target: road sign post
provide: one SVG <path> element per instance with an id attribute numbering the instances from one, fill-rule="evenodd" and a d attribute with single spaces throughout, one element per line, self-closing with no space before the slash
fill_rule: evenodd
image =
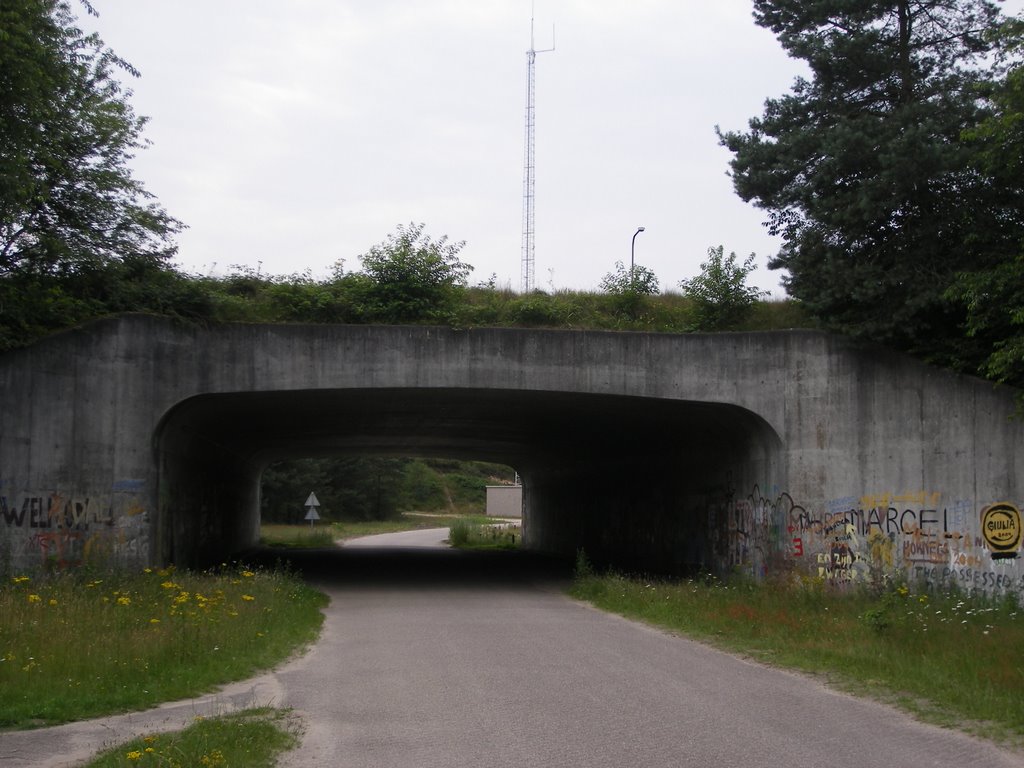
<path id="1" fill-rule="evenodd" d="M 307 508 L 305 519 L 309 521 L 312 529 L 315 521 L 320 519 L 317 509 L 320 505 L 314 492 L 311 492 L 305 503 L 305 507 Z"/>

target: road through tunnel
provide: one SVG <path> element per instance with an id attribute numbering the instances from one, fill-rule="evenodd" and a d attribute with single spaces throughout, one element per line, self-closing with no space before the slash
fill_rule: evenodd
<path id="1" fill-rule="evenodd" d="M 155 439 L 159 477 L 159 509 L 152 536 L 155 560 L 196 567 L 215 563 L 256 543 L 259 529 L 259 477 L 266 465 L 280 459 L 350 454 L 443 457 L 497 462 L 517 468 L 524 483 L 524 545 L 533 550 L 568 556 L 583 548 L 593 559 L 631 568 L 677 572 L 728 567 L 735 536 L 726 501 L 738 490 L 781 479 L 780 439 L 761 417 L 736 406 L 650 398 L 539 391 L 449 388 L 376 388 L 199 394 L 174 406 L 161 421 Z"/>

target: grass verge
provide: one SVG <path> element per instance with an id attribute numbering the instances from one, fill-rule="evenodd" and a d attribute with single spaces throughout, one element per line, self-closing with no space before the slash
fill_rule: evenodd
<path id="1" fill-rule="evenodd" d="M 288 548 L 316 548 L 332 546 L 337 537 L 333 525 L 314 527 L 308 525 L 262 524 L 260 532 L 260 543 L 265 546 Z"/>
<path id="2" fill-rule="evenodd" d="M 380 534 L 395 534 L 403 530 L 417 530 L 423 528 L 440 528 L 449 527 L 461 519 L 476 525 L 482 525 L 495 520 L 484 515 L 446 514 L 415 512 L 403 512 L 400 517 L 389 520 L 364 520 L 328 523 L 310 528 L 309 524 L 288 525 L 273 523 L 263 523 L 260 527 L 260 543 L 265 547 L 278 547 L 288 549 L 299 549 L 305 547 L 329 547 L 336 541 Z"/>
<path id="3" fill-rule="evenodd" d="M 480 515 L 444 514 L 407 512 L 392 520 L 336 522 L 312 528 L 307 524 L 292 525 L 274 524 L 261 524 L 260 543 L 266 546 L 288 548 L 303 548 L 331 546 L 334 541 L 372 535 L 430 528 L 450 527 L 460 521 L 479 526 L 493 522 L 492 518 Z"/>
<path id="4" fill-rule="evenodd" d="M 287 711 L 267 708 L 258 708 L 210 719 L 198 718 L 194 724 L 179 732 L 146 736 L 106 750 L 93 759 L 84 768 L 189 768 L 193 766 L 205 768 L 240 766 L 247 768 L 273 768 L 279 754 L 296 746 L 298 739 L 296 728 Z"/>
<path id="5" fill-rule="evenodd" d="M 1024 746 L 1024 667 L 1016 650 L 1024 646 L 1024 618 L 1014 600 L 990 601 L 957 594 L 916 593 L 900 584 L 881 594 L 831 594 L 815 581 L 796 585 L 733 583 L 712 578 L 671 582 L 589 573 L 584 567 L 571 588 L 571 594 L 599 608 L 691 636 L 768 663 L 820 675 L 839 688 L 892 703 L 927 721 L 956 728 L 1018 747 Z"/>
<path id="6" fill-rule="evenodd" d="M 453 522 L 449 529 L 449 543 L 454 547 L 462 549 L 493 550 L 502 550 L 517 549 L 521 543 L 521 528 L 517 525 L 494 525 L 494 518 L 488 518 L 486 523 L 481 523 L 472 519 L 464 518 Z"/>
<path id="7" fill-rule="evenodd" d="M 42 726 L 151 707 L 159 703 L 194 696 L 277 665 L 300 647 L 314 640 L 320 629 L 326 597 L 287 573 L 236 568 L 204 573 L 177 572 L 172 568 L 129 574 L 64 573 L 48 577 L 16 576 L 0 587 L 0 691 L 0 728 Z"/>

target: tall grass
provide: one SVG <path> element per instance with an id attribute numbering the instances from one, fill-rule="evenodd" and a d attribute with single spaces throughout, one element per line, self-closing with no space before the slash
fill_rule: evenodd
<path id="1" fill-rule="evenodd" d="M 495 525 L 493 521 L 482 523 L 471 518 L 462 518 L 455 521 L 449 529 L 449 543 L 454 547 L 468 549 L 501 550 L 517 548 L 521 543 L 522 536 L 520 527 L 516 525 Z"/>
<path id="2" fill-rule="evenodd" d="M 62 574 L 47 578 L 19 576 L 0 587 L 0 701 L 0 727 L 46 725 L 110 713 L 144 708 L 166 701 L 193 696 L 222 683 L 242 679 L 279 662 L 318 634 L 326 597 L 286 573 L 234 569 L 202 574 L 178 572 L 170 568 L 133 574 L 111 573 L 102 575 Z"/>
<path id="3" fill-rule="evenodd" d="M 899 705 L 930 721 L 1016 742 L 1024 742 L 1024 669 L 1018 649 L 1024 647 L 1024 618 L 1014 599 L 994 601 L 954 594 L 915 593 L 906 586 L 896 586 L 882 594 L 831 595 L 815 580 L 793 585 L 735 583 L 711 578 L 667 583 L 621 576 L 584 574 L 575 579 L 572 594 L 607 610 L 690 635 L 771 663 L 819 674 L 848 689 L 871 694 Z"/>

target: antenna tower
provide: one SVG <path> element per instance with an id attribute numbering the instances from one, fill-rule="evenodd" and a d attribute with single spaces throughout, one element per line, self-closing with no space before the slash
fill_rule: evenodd
<path id="1" fill-rule="evenodd" d="M 525 127 L 525 149 L 523 191 L 522 236 L 521 285 L 522 293 L 529 293 L 534 287 L 535 264 L 534 260 L 535 248 L 534 238 L 535 226 L 534 192 L 535 184 L 535 161 L 534 157 L 535 131 L 535 113 L 534 106 L 535 84 L 535 66 L 536 54 L 554 50 L 554 26 L 552 30 L 552 48 L 537 51 L 534 47 L 534 28 L 533 9 L 531 6 L 531 44 L 527 54 L 527 89 Z"/>

